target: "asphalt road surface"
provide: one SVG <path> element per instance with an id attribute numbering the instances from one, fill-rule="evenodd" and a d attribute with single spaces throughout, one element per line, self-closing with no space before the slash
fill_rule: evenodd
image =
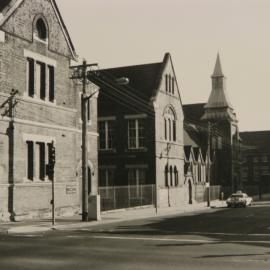
<path id="1" fill-rule="evenodd" d="M 123 222 L 116 224 L 97 226 L 81 230 L 53 231 L 41 234 L 15 235 L 0 235 L 0 270 L 19 270 L 23 269 L 28 270 L 52 270 L 107 269 L 114 270 L 145 269 L 149 270 L 170 269 L 216 269 L 220 270 L 227 269 L 250 269 L 254 270 L 261 269 L 270 269 L 270 203 L 257 203 L 251 207 L 230 209 L 224 208 L 182 215 Z"/>

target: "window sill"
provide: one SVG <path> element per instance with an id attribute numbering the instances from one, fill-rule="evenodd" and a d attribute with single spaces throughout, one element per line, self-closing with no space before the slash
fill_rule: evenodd
<path id="1" fill-rule="evenodd" d="M 118 152 L 115 150 L 117 149 L 98 149 L 99 152 L 114 153 Z"/>
<path id="2" fill-rule="evenodd" d="M 88 120 L 87 125 L 88 126 L 90 127 L 92 124 L 92 120 Z M 82 119 L 79 119 L 79 124 L 83 125 L 82 124 Z"/>
<path id="3" fill-rule="evenodd" d="M 38 104 L 42 104 L 50 106 L 56 106 L 56 100 L 55 100 L 52 102 L 47 99 L 44 100 L 39 98 L 36 96 L 32 97 L 27 94 L 24 91 L 23 98 L 24 100 L 34 103 Z"/>
<path id="4" fill-rule="evenodd" d="M 26 183 L 41 184 L 52 183 L 52 181 L 47 178 L 45 179 L 44 180 L 35 178 L 32 180 L 25 177 L 23 179 L 23 183 L 24 183 L 28 184 Z"/>
<path id="5" fill-rule="evenodd" d="M 43 44 L 48 46 L 48 38 L 44 40 L 39 38 L 38 36 L 34 34 L 33 38 L 34 36 L 34 40 L 39 41 L 37 42 L 43 43 Z"/>
<path id="6" fill-rule="evenodd" d="M 126 152 L 146 152 L 149 150 L 145 147 L 140 147 L 142 148 L 130 148 L 126 149 Z"/>

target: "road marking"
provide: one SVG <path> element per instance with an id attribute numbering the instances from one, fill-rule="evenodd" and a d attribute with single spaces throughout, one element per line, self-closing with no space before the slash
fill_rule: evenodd
<path id="1" fill-rule="evenodd" d="M 268 232 L 268 234 L 255 234 L 257 233 L 249 234 L 245 234 L 241 233 L 243 234 L 235 233 L 219 233 L 203 232 L 188 232 L 187 234 L 203 235 L 214 235 L 229 236 L 270 236 Z M 270 230 L 270 227 L 269 228 Z"/>
<path id="2" fill-rule="evenodd" d="M 182 242 L 187 242 L 206 243 L 250 243 L 259 243 L 270 244 L 270 241 L 262 241 L 242 240 L 213 240 L 193 239 L 185 239 L 165 238 L 152 238 L 146 237 L 148 238 L 142 237 L 130 237 L 112 236 L 93 236 L 93 238 L 99 239 L 103 239 L 122 240 L 134 240 L 153 241 L 163 241 Z"/>
<path id="3" fill-rule="evenodd" d="M 93 238 L 102 239 L 109 239 L 126 240 L 136 240 L 153 241 L 166 241 L 183 242 L 200 242 L 207 243 L 218 242 L 220 241 L 214 240 L 205 240 L 187 239 L 183 239 L 165 238 L 159 238 L 141 237 L 129 237 L 105 236 L 93 236 Z"/>

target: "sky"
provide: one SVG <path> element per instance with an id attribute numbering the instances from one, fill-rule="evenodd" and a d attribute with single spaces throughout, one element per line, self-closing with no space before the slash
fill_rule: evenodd
<path id="1" fill-rule="evenodd" d="M 217 54 L 219 51 L 223 72 L 227 79 L 227 92 L 238 118 L 240 131 L 270 130 L 270 14 L 270 0 L 75 0 L 56 0 L 80 59 L 84 58 L 90 63 L 98 63 L 100 68 L 105 68 L 150 63 L 161 62 L 166 52 L 171 53 L 183 104 L 207 102 L 211 89 L 211 79 Z"/>

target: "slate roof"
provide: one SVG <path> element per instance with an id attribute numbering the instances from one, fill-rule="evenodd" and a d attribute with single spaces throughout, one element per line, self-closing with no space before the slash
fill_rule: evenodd
<path id="1" fill-rule="evenodd" d="M 242 144 L 244 145 L 243 150 L 252 149 L 262 152 L 269 152 L 270 150 L 270 130 L 265 130 L 267 131 L 254 131 L 244 132 L 240 132 L 240 136 L 242 140 Z M 244 147 L 246 146 L 247 148 Z"/>
<path id="2" fill-rule="evenodd" d="M 149 99 L 154 95 L 159 81 L 159 76 L 161 68 L 162 68 L 163 62 L 155 63 L 121 67 L 105 69 L 99 71 L 104 75 L 111 78 L 112 80 L 115 79 L 124 77 L 129 79 L 128 87 L 132 91 L 142 96 L 142 98 Z"/>
<path id="3" fill-rule="evenodd" d="M 225 108 L 230 107 L 228 108 L 233 108 L 230 101 L 225 88 L 225 86 L 223 83 L 223 87 L 213 87 L 207 103 L 205 106 L 205 108 Z M 213 74 L 211 77 L 212 77 L 212 80 L 217 80 L 219 77 L 220 79 L 218 80 L 224 80 L 224 76 L 222 71 L 220 59 L 219 55 L 218 53 L 217 57 Z"/>
<path id="4" fill-rule="evenodd" d="M 223 74 L 220 60 L 219 53 L 218 53 L 215 66 L 214 71 L 212 77 L 216 77 L 223 76 L 221 77 L 225 76 Z"/>
<path id="5" fill-rule="evenodd" d="M 201 122 L 201 118 L 203 115 L 205 110 L 204 109 L 205 103 L 196 103 L 194 104 L 184 104 L 183 106 L 184 118 L 186 122 L 190 122 L 199 123 Z"/>
<path id="6" fill-rule="evenodd" d="M 8 6 L 11 1 L 12 0 L 1 0 L 0 3 L 0 12 L 1 12 Z"/>

